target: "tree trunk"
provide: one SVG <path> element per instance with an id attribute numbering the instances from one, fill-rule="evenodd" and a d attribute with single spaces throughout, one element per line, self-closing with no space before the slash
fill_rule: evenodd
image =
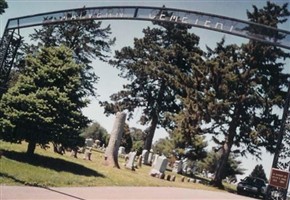
<path id="1" fill-rule="evenodd" d="M 159 119 L 158 118 L 159 114 L 158 107 L 155 107 L 155 113 L 153 113 L 152 118 L 152 119 L 146 138 L 144 144 L 144 149 L 150 151 L 151 149 L 153 139 L 154 135 L 158 122 Z M 164 92 L 166 87 L 166 84 L 163 82 L 162 81 L 159 92 L 158 93 L 157 102 L 155 103 L 160 104 L 161 104 L 164 96 Z"/>
<path id="2" fill-rule="evenodd" d="M 155 115 L 152 120 L 147 134 L 146 137 L 144 144 L 144 149 L 150 151 L 151 149 L 153 139 L 156 128 L 157 127 L 158 119 L 157 115 Z"/>
<path id="3" fill-rule="evenodd" d="M 34 141 L 29 141 L 27 151 L 26 153 L 29 155 L 33 155 L 36 147 L 36 142 Z"/>
<path id="4" fill-rule="evenodd" d="M 124 128 L 126 117 L 126 115 L 127 114 L 118 112 L 116 115 L 116 116 L 112 132 L 111 131 L 109 143 L 107 149 L 106 147 L 105 160 L 104 164 L 110 166 L 120 168 L 119 164 L 118 163 L 118 151 L 120 144 L 123 132 L 124 132 Z"/>
<path id="5" fill-rule="evenodd" d="M 222 182 L 225 167 L 228 160 L 229 154 L 230 154 L 231 144 L 228 143 L 230 142 L 226 142 L 223 146 L 221 150 L 222 150 L 222 154 L 216 170 L 215 175 L 213 182 L 213 185 L 216 187 L 221 188 L 223 187 Z"/>
<path id="6" fill-rule="evenodd" d="M 213 179 L 213 184 L 214 186 L 219 188 L 223 188 L 222 180 L 224 175 L 225 167 L 229 157 L 233 143 L 234 137 L 235 137 L 236 125 L 235 120 L 233 120 L 230 126 L 229 130 L 229 134 L 224 143 L 221 149 L 222 150 L 221 153 L 222 154 L 216 170 L 214 180 Z"/>

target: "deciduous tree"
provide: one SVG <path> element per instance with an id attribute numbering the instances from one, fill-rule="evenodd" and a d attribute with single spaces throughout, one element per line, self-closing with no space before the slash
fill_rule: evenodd
<path id="1" fill-rule="evenodd" d="M 244 169 L 240 167 L 241 163 L 242 162 L 236 159 L 237 156 L 233 154 L 231 154 L 225 165 L 225 171 L 224 171 L 222 179 L 224 179 L 227 177 L 231 180 L 236 180 L 236 175 L 243 175 L 245 170 L 246 169 Z M 200 171 L 206 170 L 207 171 L 214 174 L 221 158 L 221 156 L 220 152 L 211 151 L 207 153 L 207 157 L 201 161 L 197 162 L 199 163 L 197 164 Z"/>
<path id="2" fill-rule="evenodd" d="M 85 138 L 91 138 L 95 140 L 99 140 L 100 142 L 101 147 L 103 144 L 107 145 L 109 139 L 109 135 L 106 129 L 99 124 L 98 122 L 95 122 L 91 124 L 83 130 L 80 136 L 84 137 Z"/>
<path id="3" fill-rule="evenodd" d="M 125 152 L 128 153 L 130 152 L 133 146 L 133 142 L 130 131 L 129 125 L 126 122 L 124 126 L 124 131 L 122 135 L 121 142 L 120 146 L 126 147 L 125 148 Z"/>
<path id="4" fill-rule="evenodd" d="M 165 138 L 161 138 L 154 143 L 154 147 L 153 148 L 154 152 L 156 152 L 158 154 L 162 154 L 166 156 L 167 157 L 171 156 L 173 153 L 174 149 L 175 149 L 173 140 L 167 137 Z"/>

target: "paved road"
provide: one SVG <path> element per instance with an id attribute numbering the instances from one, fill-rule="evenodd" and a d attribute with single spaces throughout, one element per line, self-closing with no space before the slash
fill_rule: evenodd
<path id="1" fill-rule="evenodd" d="M 187 200 L 201 199 L 208 200 L 214 199 L 227 200 L 244 200 L 252 198 L 237 195 L 225 192 L 218 192 L 201 190 L 180 188 L 166 187 L 89 187 L 45 188 L 22 186 L 0 186 L 0 200 L 49 200 L 86 200 L 105 199 L 109 200 L 113 199 L 122 200 L 134 200 L 138 199 L 143 200 Z"/>

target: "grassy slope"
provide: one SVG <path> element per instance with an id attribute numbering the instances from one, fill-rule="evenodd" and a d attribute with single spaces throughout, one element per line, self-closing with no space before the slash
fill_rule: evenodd
<path id="1" fill-rule="evenodd" d="M 53 187 L 68 186 L 158 186 L 181 187 L 201 189 L 212 190 L 217 190 L 217 189 L 200 184 L 181 182 L 181 175 L 177 175 L 175 182 L 171 182 L 152 177 L 148 174 L 152 167 L 142 165 L 142 167 L 133 171 L 124 168 L 124 159 L 119 158 L 120 169 L 103 166 L 103 154 L 94 150 L 92 156 L 92 161 L 84 160 L 83 158 L 83 154 L 79 154 L 77 159 L 70 156 L 70 152 L 64 155 L 60 155 L 53 152 L 51 148 L 45 150 L 37 147 L 35 151 L 36 155 L 32 157 L 27 157 L 24 152 L 25 152 L 28 144 L 12 144 L 0 141 L 0 149 L 5 153 L 0 160 L 0 184 L 11 185 L 24 185 L 47 186 L 55 186 Z M 166 174 L 172 174 L 172 172 L 167 171 Z"/>

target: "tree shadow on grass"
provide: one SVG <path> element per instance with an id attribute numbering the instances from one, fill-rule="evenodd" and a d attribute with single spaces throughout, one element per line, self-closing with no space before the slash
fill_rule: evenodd
<path id="1" fill-rule="evenodd" d="M 37 183 L 29 183 L 21 180 L 17 178 L 6 173 L 4 173 L 0 172 L 0 177 L 7 178 L 7 179 L 11 179 L 16 182 L 27 186 L 36 187 L 42 188 L 56 193 L 70 197 L 76 199 L 81 200 L 85 200 L 85 199 L 72 195 L 70 195 L 70 194 L 59 191 L 57 189 L 53 189 L 42 185 Z"/>
<path id="2" fill-rule="evenodd" d="M 4 173 L 0 172 L 0 176 L 4 178 L 10 179 L 17 183 L 19 183 L 24 185 L 28 185 L 30 184 L 17 178 L 6 173 Z"/>
<path id="3" fill-rule="evenodd" d="M 44 156 L 35 154 L 31 156 L 32 155 L 28 156 L 26 153 L 11 151 L 4 151 L 4 156 L 7 158 L 21 162 L 30 164 L 35 166 L 39 166 L 44 168 L 48 168 L 59 172 L 61 171 L 68 172 L 78 175 L 88 176 L 101 177 L 105 177 L 104 175 L 98 172 L 79 164 L 68 161 L 62 159 L 49 157 Z"/>

